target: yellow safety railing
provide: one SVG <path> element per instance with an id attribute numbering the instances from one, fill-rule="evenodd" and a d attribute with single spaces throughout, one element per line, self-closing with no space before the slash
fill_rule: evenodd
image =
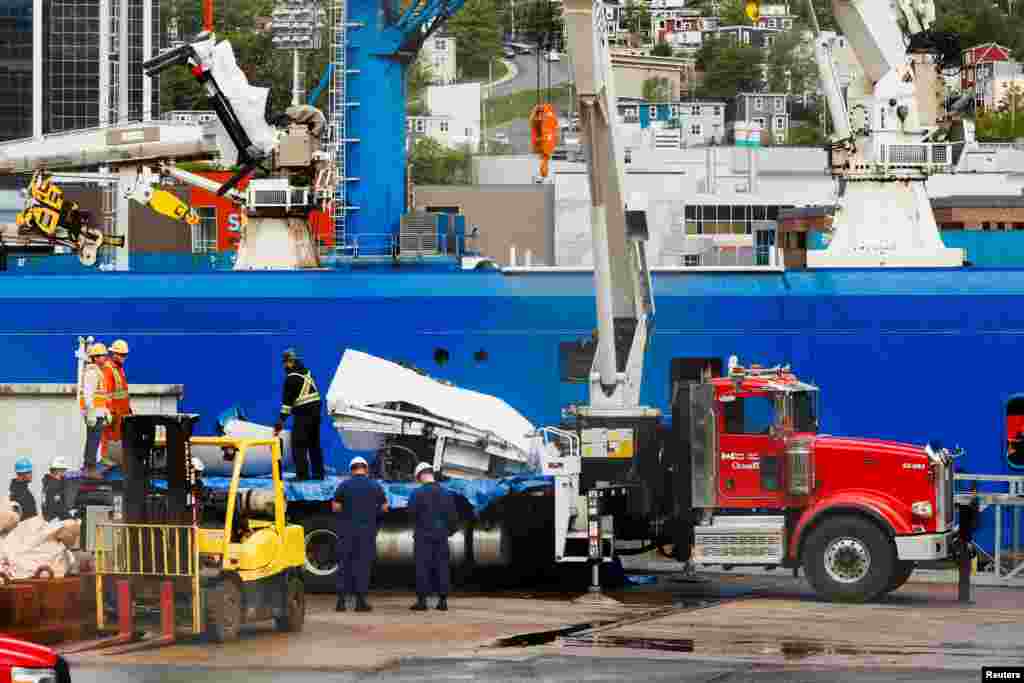
<path id="1" fill-rule="evenodd" d="M 201 609 L 199 597 L 199 557 L 196 526 L 146 524 L 104 523 L 97 526 L 95 557 L 96 575 L 97 628 L 104 629 L 104 596 L 103 585 L 105 576 L 132 577 L 146 577 L 170 579 L 189 579 L 192 587 L 193 629 L 198 634 L 201 630 Z"/>

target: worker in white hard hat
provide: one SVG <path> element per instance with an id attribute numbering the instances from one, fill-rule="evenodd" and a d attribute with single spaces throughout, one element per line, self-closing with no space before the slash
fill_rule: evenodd
<path id="1" fill-rule="evenodd" d="M 421 486 L 413 491 L 409 499 L 409 513 L 414 526 L 414 547 L 417 601 L 410 609 L 423 612 L 428 609 L 426 597 L 433 592 L 438 595 L 437 610 L 448 611 L 447 597 L 450 586 L 449 551 L 448 538 L 457 529 L 458 517 L 452 496 L 435 481 L 433 466 L 425 462 L 420 462 L 415 469 L 414 477 Z"/>
<path id="2" fill-rule="evenodd" d="M 98 452 L 103 439 L 104 431 L 109 422 L 110 387 L 103 369 L 107 363 L 107 349 L 103 343 L 94 343 L 88 350 L 88 360 L 84 369 L 80 394 L 80 408 L 86 424 L 86 439 L 83 459 L 86 478 L 99 478 L 96 469 Z"/>
<path id="3" fill-rule="evenodd" d="M 377 533 L 380 519 L 388 509 L 387 497 L 381 485 L 368 477 L 368 462 L 362 457 L 355 457 L 350 462 L 351 477 L 340 484 L 336 491 L 332 508 L 337 514 L 336 532 L 338 536 L 337 612 L 346 611 L 346 596 L 354 593 L 356 600 L 355 611 L 368 613 L 372 609 L 366 599 L 370 578 L 370 571 L 375 558 Z"/>
<path id="4" fill-rule="evenodd" d="M 49 472 L 42 479 L 43 491 L 42 513 L 45 520 L 50 521 L 55 519 L 62 520 L 69 518 L 68 494 L 65 479 L 65 474 L 70 468 L 65 458 L 58 456 L 50 464 Z"/>

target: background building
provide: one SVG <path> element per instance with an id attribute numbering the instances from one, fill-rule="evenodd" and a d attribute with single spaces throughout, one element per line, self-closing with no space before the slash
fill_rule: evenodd
<path id="1" fill-rule="evenodd" d="M 420 63 L 429 70 L 431 82 L 436 85 L 447 85 L 455 83 L 458 77 L 456 46 L 456 40 L 453 36 L 439 33 L 426 40 L 423 44 L 419 56 Z"/>
<path id="2" fill-rule="evenodd" d="M 739 93 L 729 108 L 727 125 L 733 132 L 737 125 L 755 126 L 762 131 L 761 144 L 772 142 L 781 144 L 786 142 L 789 128 L 788 99 L 786 95 L 781 93 Z"/>
<path id="3" fill-rule="evenodd" d="M 437 118 L 437 133 L 446 135 L 446 139 L 439 141 L 449 146 L 468 145 L 476 151 L 481 139 L 481 83 L 465 83 L 456 85 L 438 86 L 428 86 L 425 95 L 425 104 L 431 118 Z M 446 122 L 445 131 L 441 130 L 443 122 Z"/>
<path id="4" fill-rule="evenodd" d="M 10 0 L 0 7 L 0 87 L 4 87 L 5 98 L 0 107 L 0 140 L 99 126 L 126 120 L 139 120 L 156 117 L 159 112 L 159 91 L 157 79 L 144 78 L 141 64 L 161 48 L 160 0 Z"/>

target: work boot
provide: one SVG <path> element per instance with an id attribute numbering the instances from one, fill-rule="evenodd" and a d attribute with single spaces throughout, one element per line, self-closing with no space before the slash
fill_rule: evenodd
<path id="1" fill-rule="evenodd" d="M 357 595 L 355 611 L 358 612 L 368 612 L 372 611 L 372 607 L 368 604 L 364 595 L 361 594 Z"/>
<path id="2" fill-rule="evenodd" d="M 337 598 L 336 608 L 336 612 L 345 612 L 347 609 L 344 595 Z"/>
<path id="3" fill-rule="evenodd" d="M 448 611 L 447 596 L 445 595 L 440 595 L 436 608 L 437 610 L 442 611 Z"/>
<path id="4" fill-rule="evenodd" d="M 426 595 L 417 595 L 417 602 L 409 608 L 414 611 L 424 611 L 428 610 L 428 606 L 426 602 Z"/>

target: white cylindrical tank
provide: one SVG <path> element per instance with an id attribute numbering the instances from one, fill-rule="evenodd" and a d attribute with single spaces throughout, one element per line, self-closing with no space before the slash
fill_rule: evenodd
<path id="1" fill-rule="evenodd" d="M 192 445 L 192 455 L 200 460 L 205 468 L 204 477 L 227 477 L 232 475 L 233 463 L 225 461 L 220 447 L 204 445 Z M 247 452 L 242 472 L 243 477 L 256 477 L 271 475 L 271 456 L 269 447 L 256 447 Z M 224 425 L 225 436 L 237 438 L 251 438 L 268 439 L 273 437 L 273 428 L 271 427 L 236 419 L 230 419 Z M 286 430 L 281 432 L 279 436 L 283 443 L 283 456 L 284 464 L 283 471 L 294 471 L 294 465 L 291 453 L 290 432 Z"/>

